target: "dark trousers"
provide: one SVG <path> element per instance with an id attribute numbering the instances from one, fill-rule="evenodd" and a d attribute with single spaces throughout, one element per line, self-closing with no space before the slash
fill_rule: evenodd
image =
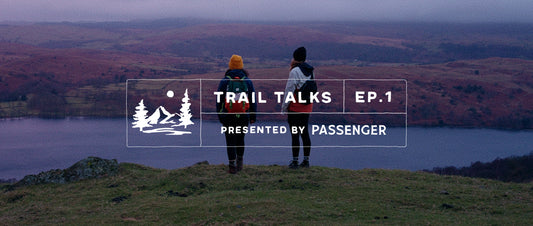
<path id="1" fill-rule="evenodd" d="M 293 133 L 291 128 L 292 151 L 293 157 L 298 157 L 299 155 L 300 144 L 299 139 L 302 138 L 304 156 L 309 156 L 311 149 L 311 142 L 308 130 L 309 113 L 295 113 L 291 112 L 288 116 L 288 122 L 290 127 L 298 127 L 298 133 Z M 303 133 L 299 128 L 304 127 Z"/>
<path id="2" fill-rule="evenodd" d="M 245 145 L 244 138 L 245 134 L 228 134 L 226 131 L 225 135 L 227 147 L 227 150 L 228 160 L 235 160 L 237 156 L 243 156 L 245 147 L 243 146 Z"/>
<path id="3" fill-rule="evenodd" d="M 227 150 L 228 160 L 236 160 L 237 156 L 243 156 L 245 148 L 245 141 L 244 143 L 245 134 L 243 133 L 230 133 L 226 130 L 225 135 Z M 248 117 L 237 117 L 234 115 L 228 115 L 223 125 L 226 127 L 233 127 L 242 126 L 240 127 L 248 126 L 248 121 L 249 121 Z M 241 131 L 242 132 L 242 128 Z"/>

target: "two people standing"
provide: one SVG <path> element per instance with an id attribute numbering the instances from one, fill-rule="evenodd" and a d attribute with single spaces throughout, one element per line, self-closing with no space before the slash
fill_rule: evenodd
<path id="1" fill-rule="evenodd" d="M 290 163 L 289 168 L 293 169 L 309 167 L 309 159 L 311 148 L 311 142 L 308 129 L 309 116 L 312 111 L 313 104 L 295 103 L 286 103 L 284 102 L 281 109 L 283 113 L 287 114 L 289 126 L 293 127 L 304 128 L 296 133 L 291 133 L 292 153 L 292 160 Z M 246 92 L 248 96 L 248 100 L 251 100 L 252 93 L 255 92 L 252 81 L 248 78 L 249 74 L 243 68 L 242 56 L 234 55 L 230 58 L 229 67 L 220 83 L 217 91 L 225 92 L 231 89 L 235 89 L 232 84 L 241 84 L 239 92 Z M 299 47 L 293 53 L 293 58 L 291 62 L 289 77 L 286 84 L 285 91 L 285 96 L 291 92 L 296 93 L 308 79 L 314 79 L 313 72 L 314 68 L 305 62 L 307 54 L 305 47 Z M 257 109 L 256 103 L 249 103 L 249 107 L 238 105 L 241 112 L 233 113 L 232 106 L 228 106 L 225 100 L 217 104 L 217 111 L 223 114 L 218 114 L 219 120 L 224 126 L 248 126 L 250 123 L 254 123 L 256 119 L 255 113 Z M 234 174 L 242 169 L 245 144 L 244 143 L 244 133 L 237 134 L 226 131 L 225 134 L 229 164 L 229 173 Z M 303 160 L 300 165 L 298 162 L 300 146 L 300 137 L 302 138 L 303 156 Z"/>

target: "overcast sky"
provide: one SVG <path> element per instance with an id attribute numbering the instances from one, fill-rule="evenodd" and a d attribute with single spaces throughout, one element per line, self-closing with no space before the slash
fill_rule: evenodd
<path id="1" fill-rule="evenodd" d="M 355 20 L 378 21 L 450 21 L 473 22 L 524 22 L 533 23 L 533 0 L 329 0 L 209 0 L 55 0 L 0 0 L 0 21 L 124 21 L 138 19 L 152 19 L 186 17 L 215 19 L 256 20 L 278 20 L 282 21 L 309 20 Z"/>

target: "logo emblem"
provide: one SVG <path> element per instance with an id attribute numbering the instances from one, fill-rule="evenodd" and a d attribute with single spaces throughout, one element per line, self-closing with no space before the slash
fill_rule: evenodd
<path id="1" fill-rule="evenodd" d="M 194 123 L 191 119 L 193 115 L 192 115 L 190 107 L 191 107 L 190 99 L 188 95 L 188 89 L 186 89 L 181 100 L 181 108 L 179 109 L 179 113 L 170 113 L 164 106 L 160 106 L 153 112 L 149 114 L 143 99 L 142 99 L 135 108 L 135 113 L 133 116 L 132 128 L 138 128 L 140 132 L 149 134 L 154 133 L 163 133 L 166 135 L 181 135 L 192 134 L 192 132 L 187 130 L 187 126 L 194 125 Z M 167 97 L 171 98 L 174 97 L 174 91 L 170 90 L 167 93 Z"/>

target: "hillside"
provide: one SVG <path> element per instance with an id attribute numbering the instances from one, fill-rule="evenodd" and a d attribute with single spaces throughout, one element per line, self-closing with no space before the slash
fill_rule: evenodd
<path id="1" fill-rule="evenodd" d="M 533 129 L 533 105 L 526 104 L 533 96 L 533 61 L 501 58 L 492 58 L 482 60 L 460 61 L 441 64 L 423 65 L 389 65 L 362 67 L 346 65 L 340 66 L 316 66 L 317 78 L 333 79 L 394 78 L 408 80 L 408 124 L 423 126 L 445 126 L 499 128 L 506 129 Z M 61 68 L 56 72 L 49 63 L 45 72 L 23 76 L 17 72 L 12 76 L 8 74 L 1 77 L 5 88 L 0 92 L 3 96 L 3 100 L 0 104 L 0 117 L 38 116 L 43 117 L 89 116 L 120 117 L 124 116 L 125 86 L 124 80 L 132 78 L 202 78 L 218 79 L 223 75 L 223 71 L 203 74 L 181 75 L 175 70 L 164 69 L 158 70 L 151 69 L 156 67 L 169 68 L 167 63 L 154 59 L 153 63 L 142 65 L 130 63 L 120 63 L 110 64 L 106 61 L 98 61 L 82 70 L 93 71 L 82 76 L 76 76 L 66 73 L 61 74 Z M 251 78 L 273 78 L 286 79 L 287 68 L 273 68 L 271 69 L 250 69 Z M 337 87 L 319 87 L 324 90 L 332 90 Z"/>
<path id="2" fill-rule="evenodd" d="M 125 83 L 127 79 L 178 78 L 220 78 L 227 67 L 228 57 L 236 53 L 244 56 L 246 68 L 250 70 L 253 78 L 286 78 L 292 49 L 303 44 L 309 49 L 309 60 L 316 68 L 318 78 L 356 79 L 361 78 L 395 78 L 408 80 L 408 125 L 435 126 L 483 127 L 510 129 L 533 129 L 533 105 L 523 104 L 533 97 L 533 61 L 532 50 L 533 30 L 529 24 L 465 24 L 340 22 L 260 23 L 178 19 L 167 20 L 93 23 L 41 23 L 17 25 L 0 25 L 0 118 L 30 116 L 59 118 L 73 116 L 120 117 L 124 115 Z"/>
<path id="3" fill-rule="evenodd" d="M 0 42 L 23 44 L 50 49 L 63 49 L 76 48 L 100 50 L 111 50 L 150 55 L 178 56 L 214 60 L 224 57 L 234 51 L 251 58 L 278 61 L 289 58 L 292 49 L 303 44 L 315 50 L 314 60 L 341 60 L 345 62 L 351 62 L 355 59 L 372 62 L 433 63 L 464 59 L 478 59 L 492 57 L 507 57 L 533 59 L 531 48 L 533 33 L 532 24 L 490 24 L 415 23 L 337 22 L 328 22 L 258 23 L 238 21 L 223 21 L 180 19 L 167 19 L 165 20 L 121 22 L 83 23 L 40 23 L 20 25 L 0 25 Z"/>
<path id="4" fill-rule="evenodd" d="M 431 170 L 425 170 L 423 171 L 435 173 L 441 175 L 457 175 L 469 177 L 475 177 L 499 180 L 506 182 L 533 182 L 533 151 L 529 154 L 524 156 L 513 156 L 502 159 L 498 158 L 491 162 L 483 163 L 479 161 L 474 162 L 470 166 L 458 168 L 453 166 L 441 167 L 435 167 Z"/>
<path id="5" fill-rule="evenodd" d="M 300 170 L 291 170 L 281 166 L 247 166 L 240 174 L 232 175 L 225 172 L 227 166 L 202 164 L 175 170 L 155 169 L 135 164 L 121 163 L 118 175 L 106 178 L 86 180 L 64 185 L 51 184 L 5 189 L 0 195 L 0 221 L 4 224 L 122 224 L 130 223 L 147 224 L 304 224 L 367 224 L 374 223 L 385 224 L 480 225 L 497 224 L 532 225 L 532 184 L 518 184 L 453 176 L 442 176 L 421 172 L 367 169 L 358 171 L 319 167 Z"/>

